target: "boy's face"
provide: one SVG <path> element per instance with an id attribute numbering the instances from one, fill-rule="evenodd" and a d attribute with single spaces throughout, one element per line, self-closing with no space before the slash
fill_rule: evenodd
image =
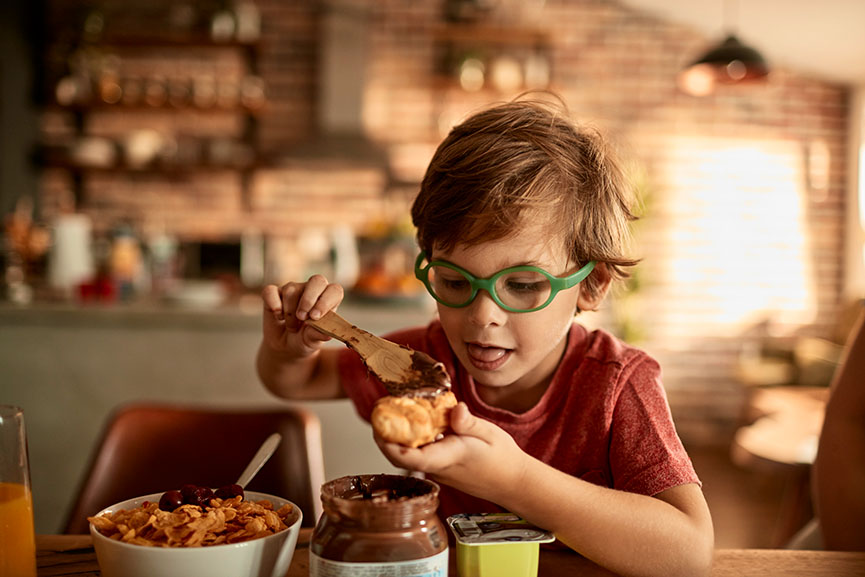
<path id="1" fill-rule="evenodd" d="M 484 400 L 492 405 L 513 410 L 525 410 L 520 405 L 527 401 L 530 407 L 544 391 L 563 354 L 566 344 L 566 336 L 578 306 L 582 284 L 560 291 L 548 306 L 540 310 L 527 313 L 513 313 L 500 308 L 485 290 L 480 290 L 472 303 L 460 309 L 438 304 L 438 313 L 449 342 L 459 359 L 477 383 L 479 392 Z M 563 276 L 577 271 L 577 264 L 569 261 L 561 240 L 545 235 L 541 225 L 529 225 L 509 238 L 471 246 L 459 245 L 451 252 L 434 250 L 430 260 L 445 260 L 466 270 L 477 277 L 486 278 L 505 268 L 523 265 L 537 266 L 556 276 Z"/>

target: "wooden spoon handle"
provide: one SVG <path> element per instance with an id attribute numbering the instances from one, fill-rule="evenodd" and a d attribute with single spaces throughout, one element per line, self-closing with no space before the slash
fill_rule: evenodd
<path id="1" fill-rule="evenodd" d="M 330 311 L 317 320 L 309 320 L 305 322 L 321 332 L 341 341 L 361 356 L 366 367 L 379 378 L 391 395 L 402 395 L 412 391 L 418 392 L 426 390 L 434 395 L 450 387 L 450 379 L 443 365 L 425 353 L 413 350 L 376 336 L 351 324 L 333 311 Z"/>
<path id="2" fill-rule="evenodd" d="M 304 321 L 321 332 L 341 341 L 354 350 L 363 357 L 367 358 L 381 348 L 380 338 L 350 323 L 333 311 L 329 311 L 318 320 L 309 319 Z"/>

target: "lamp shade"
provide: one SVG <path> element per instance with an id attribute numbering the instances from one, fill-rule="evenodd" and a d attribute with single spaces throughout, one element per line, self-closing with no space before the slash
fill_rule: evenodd
<path id="1" fill-rule="evenodd" d="M 704 95 L 709 93 L 713 90 L 716 83 L 730 84 L 759 80 L 765 78 L 769 73 L 769 68 L 764 58 L 757 50 L 744 44 L 733 35 L 729 35 L 723 42 L 712 48 L 685 69 L 680 76 L 679 83 L 685 91 L 694 95 Z"/>
<path id="2" fill-rule="evenodd" d="M 730 35 L 720 44 L 706 53 L 693 64 L 695 65 L 706 64 L 712 66 L 716 72 L 716 80 L 720 82 L 736 82 L 761 78 L 767 76 L 769 72 L 768 66 L 762 55 L 755 49 L 740 42 L 736 36 Z"/>

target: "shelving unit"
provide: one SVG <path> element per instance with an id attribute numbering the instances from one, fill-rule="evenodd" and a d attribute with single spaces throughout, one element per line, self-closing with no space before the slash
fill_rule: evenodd
<path id="1" fill-rule="evenodd" d="M 460 69 L 470 59 L 478 61 L 487 74 L 493 73 L 497 65 L 506 60 L 519 66 L 513 73 L 519 73 L 521 84 L 538 86 L 548 83 L 549 73 L 549 54 L 552 42 L 548 32 L 533 27 L 459 23 L 455 24 L 445 24 L 434 29 L 433 36 L 438 49 L 438 66 L 441 84 L 453 83 L 459 79 Z M 538 66 L 546 67 L 543 73 L 547 80 L 532 78 L 538 76 L 537 71 Z"/>
<path id="2" fill-rule="evenodd" d="M 540 26 L 512 21 L 504 22 L 489 18 L 466 21 L 444 21 L 432 29 L 431 35 L 434 46 L 434 75 L 431 81 L 431 88 L 436 95 L 438 118 L 459 117 L 458 111 L 465 109 L 466 103 L 483 102 L 510 98 L 526 90 L 550 88 L 552 80 L 552 53 L 554 41 L 549 30 Z"/>
<path id="3" fill-rule="evenodd" d="M 175 179 L 205 172 L 230 171 L 240 173 L 244 198 L 252 172 L 265 164 L 258 149 L 258 123 L 267 105 L 264 82 L 258 74 L 259 41 L 233 38 L 212 37 L 197 27 L 180 32 L 160 29 L 159 21 L 151 16 L 132 31 L 127 20 L 122 29 L 112 30 L 109 25 L 95 38 L 86 38 L 86 30 L 64 30 L 46 52 L 46 89 L 42 97 L 44 113 L 61 118 L 67 129 L 46 135 L 34 158 L 40 166 L 69 172 L 77 205 L 84 200 L 90 175 L 109 173 L 136 179 L 142 175 Z"/>

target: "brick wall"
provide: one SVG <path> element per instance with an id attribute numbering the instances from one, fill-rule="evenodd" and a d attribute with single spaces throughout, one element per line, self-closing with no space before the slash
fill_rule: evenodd
<path id="1" fill-rule="evenodd" d="M 694 434 L 714 435 L 736 417 L 743 393 L 735 375 L 741 347 L 765 335 L 831 334 L 841 307 L 842 252 L 848 88 L 775 66 L 768 84 L 722 88 L 714 95 L 696 99 L 676 90 L 676 73 L 711 41 L 688 29 L 626 8 L 612 0 L 547 0 L 542 11 L 489 17 L 504 30 L 501 38 L 481 35 L 472 47 L 485 57 L 507 54 L 523 59 L 534 45 L 518 38 L 535 29 L 549 63 L 550 86 L 566 99 L 575 118 L 597 125 L 613 137 L 635 170 L 645 202 L 645 217 L 636 225 L 640 291 L 610 298 L 602 313 L 586 321 L 626 333 L 664 362 L 667 388 L 679 423 Z M 257 170 L 247 184 L 230 171 L 186 178 L 104 175 L 90 179 L 76 209 L 91 214 L 103 231 L 119 218 L 190 237 L 258 229 L 287 252 L 270 273 L 286 276 L 304 268 L 296 244 L 305 228 L 339 223 L 358 228 L 408 205 L 411 192 L 435 146 L 450 125 L 475 107 L 513 94 L 488 88 L 466 93 L 443 75 L 443 2 L 392 0 L 344 3 L 362 11 L 369 24 L 369 55 L 363 103 L 365 135 L 390 157 L 390 180 L 382 168 L 333 156 L 310 160 L 303 151 L 317 132 L 321 2 L 257 0 L 262 14 L 262 44 L 257 68 L 267 83 L 268 104 L 260 117 L 257 145 L 274 166 Z M 45 171 L 43 205 L 48 216 L 62 205 L 70 184 L 61 171 Z M 191 122 L 236 132 L 229 119 L 209 118 Z M 46 132 L 63 133 L 63 120 L 46 115 Z M 533 3 L 504 3 L 512 11 Z M 108 121 L 93 130 L 115 130 Z"/>

